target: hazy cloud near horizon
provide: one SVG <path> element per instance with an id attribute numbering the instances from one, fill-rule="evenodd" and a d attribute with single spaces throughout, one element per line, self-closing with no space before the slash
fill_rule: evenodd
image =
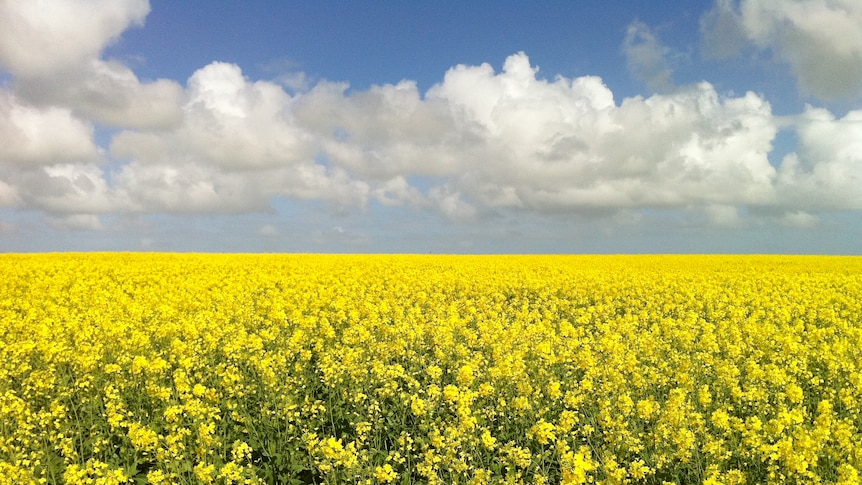
<path id="1" fill-rule="evenodd" d="M 497 71 L 491 64 L 453 66 L 425 93 L 410 80 L 353 91 L 345 82 L 321 80 L 305 91 L 289 92 L 275 81 L 249 79 L 238 65 L 219 61 L 200 67 L 183 83 L 167 79 L 143 81 L 122 61 L 102 58 L 103 49 L 130 27 L 142 27 L 150 8 L 146 1 L 106 1 L 81 9 L 81 2 L 62 2 L 67 7 L 50 15 L 26 1 L 0 4 L 0 65 L 11 75 L 0 90 L 0 207 L 41 211 L 56 228 L 103 230 L 103 215 L 165 213 L 230 214 L 269 210 L 275 198 L 322 200 L 334 205 L 365 208 L 371 203 L 435 211 L 452 221 L 470 221 L 495 212 L 617 214 L 641 210 L 684 210 L 702 214 L 717 226 L 737 227 L 758 216 L 768 224 L 816 225 L 819 211 L 862 209 L 862 110 L 837 117 L 824 107 L 811 106 L 795 117 L 777 117 L 761 93 L 721 93 L 708 81 L 675 87 L 663 44 L 645 24 L 634 21 L 621 45 L 630 67 L 656 94 L 617 99 L 600 77 L 592 76 L 569 78 L 539 71 L 524 52 L 512 53 Z M 771 51 L 795 73 L 801 89 L 825 100 L 862 94 L 862 5 L 852 1 L 767 2 L 719 0 L 701 21 L 706 53 L 720 59 L 739 54 L 746 45 Z M 799 143 L 779 161 L 769 159 L 779 130 L 792 130 Z M 97 126 L 111 131 L 110 145 L 101 147 L 95 140 Z M 736 37 L 723 40 L 719 32 L 733 32 Z"/>

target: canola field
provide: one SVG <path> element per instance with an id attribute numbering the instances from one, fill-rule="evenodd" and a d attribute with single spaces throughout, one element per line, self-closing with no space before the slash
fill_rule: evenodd
<path id="1" fill-rule="evenodd" d="M 862 460 L 862 257 L 706 256 L 382 256 L 133 254 L 0 255 L 0 484 L 207 484 L 309 483 L 328 484 L 660 484 L 858 483 Z"/>

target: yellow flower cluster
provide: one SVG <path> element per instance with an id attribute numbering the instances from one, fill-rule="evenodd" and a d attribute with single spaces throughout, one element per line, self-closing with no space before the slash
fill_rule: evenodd
<path id="1" fill-rule="evenodd" d="M 862 450 L 862 257 L 708 256 L 379 256 L 110 254 L 0 255 L 0 484 L 396 483 L 543 484 L 732 484 L 785 483 L 860 484 Z"/>

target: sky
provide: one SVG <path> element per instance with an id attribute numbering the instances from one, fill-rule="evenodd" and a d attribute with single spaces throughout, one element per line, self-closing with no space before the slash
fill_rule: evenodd
<path id="1" fill-rule="evenodd" d="M 0 252 L 115 251 L 343 253 L 720 253 L 862 254 L 862 3 L 857 0 L 453 1 L 427 2 L 127 0 L 0 0 Z"/>

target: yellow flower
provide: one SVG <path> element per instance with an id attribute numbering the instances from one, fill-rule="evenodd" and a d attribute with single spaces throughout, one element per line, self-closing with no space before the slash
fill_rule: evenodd
<path id="1" fill-rule="evenodd" d="M 794 383 L 790 383 L 786 386 L 785 391 L 789 401 L 795 404 L 802 402 L 803 398 L 803 392 L 802 388 Z"/>
<path id="2" fill-rule="evenodd" d="M 527 432 L 528 437 L 536 440 L 540 444 L 546 444 L 556 439 L 554 432 L 555 427 L 550 423 L 543 420 L 540 420 L 530 428 Z"/>
<path id="3" fill-rule="evenodd" d="M 411 398 L 411 409 L 412 413 L 416 416 L 421 416 L 425 413 L 427 409 L 427 405 L 425 401 L 419 397 L 414 394 Z"/>
<path id="4" fill-rule="evenodd" d="M 446 385 L 443 389 L 443 395 L 447 402 L 453 403 L 457 401 L 459 396 L 459 390 L 457 386 L 451 385 Z"/>
<path id="5" fill-rule="evenodd" d="M 464 387 L 468 387 L 472 383 L 474 379 L 474 370 L 472 366 L 468 364 L 464 364 L 458 371 L 457 380 L 459 385 Z"/>
<path id="6" fill-rule="evenodd" d="M 561 456 L 562 484 L 567 485 L 578 485 L 586 483 L 590 480 L 589 473 L 594 470 L 596 466 L 591 457 L 591 453 L 587 447 L 581 447 L 577 453 L 569 452 Z"/>
<path id="7" fill-rule="evenodd" d="M 438 366 L 435 365 L 431 365 L 427 367 L 426 371 L 428 375 L 432 380 L 436 380 L 440 378 L 442 374 L 442 369 Z"/>
<path id="8" fill-rule="evenodd" d="M 215 478 L 215 466 L 211 464 L 207 465 L 204 463 L 198 463 L 194 468 L 194 473 L 196 478 L 202 483 L 212 483 Z"/>
<path id="9" fill-rule="evenodd" d="M 386 464 L 382 466 L 377 466 L 375 469 L 375 476 L 379 482 L 384 483 L 389 483 L 395 481 L 398 475 L 393 469 L 390 464 Z"/>
<path id="10" fill-rule="evenodd" d="M 341 440 L 333 437 L 329 437 L 320 444 L 320 449 L 323 456 L 331 460 L 335 460 L 339 458 L 344 450 Z"/>
<path id="11" fill-rule="evenodd" d="M 495 448 L 497 440 L 493 437 L 488 429 L 483 429 L 480 437 L 482 444 L 486 449 L 491 450 Z"/>
<path id="12" fill-rule="evenodd" d="M 629 475 L 633 478 L 637 480 L 642 480 L 649 474 L 653 471 L 650 467 L 646 466 L 643 460 L 638 459 L 631 462 L 629 466 Z"/>

